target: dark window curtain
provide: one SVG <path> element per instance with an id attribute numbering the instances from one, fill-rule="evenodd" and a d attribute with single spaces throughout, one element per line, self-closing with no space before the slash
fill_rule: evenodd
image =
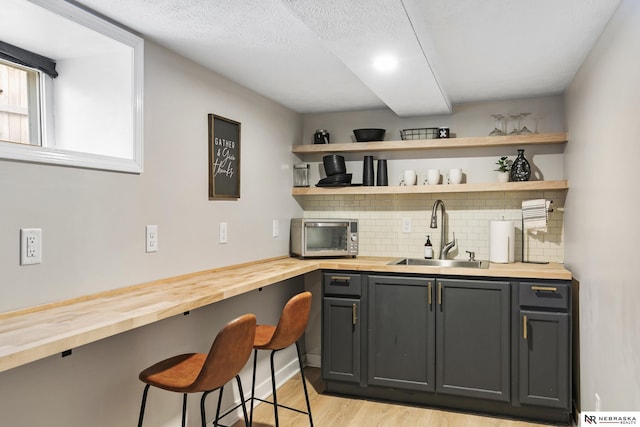
<path id="1" fill-rule="evenodd" d="M 0 58 L 22 65 L 37 69 L 45 73 L 55 79 L 58 75 L 55 69 L 56 65 L 55 61 L 45 57 L 4 42 L 0 41 Z"/>

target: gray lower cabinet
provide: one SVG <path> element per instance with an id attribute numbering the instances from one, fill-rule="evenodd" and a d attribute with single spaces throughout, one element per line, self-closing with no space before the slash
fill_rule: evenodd
<path id="1" fill-rule="evenodd" d="M 322 344 L 322 372 L 324 380 L 335 380 L 344 382 L 361 383 L 361 351 L 362 345 L 361 334 L 363 318 L 361 308 L 361 274 L 337 273 L 323 273 Z"/>
<path id="2" fill-rule="evenodd" d="M 419 390 L 502 401 L 510 401 L 510 283 L 493 281 L 441 279 L 370 275 L 368 279 L 368 313 L 367 384 L 410 390 Z"/>
<path id="3" fill-rule="evenodd" d="M 323 378 L 351 382 L 360 382 L 360 358 L 361 338 L 360 323 L 357 316 L 360 311 L 360 299 L 325 297 L 323 301 L 323 356 L 322 360 Z"/>
<path id="4" fill-rule="evenodd" d="M 368 279 L 368 346 L 367 357 L 368 363 L 367 384 L 412 390 L 435 391 L 435 315 L 433 297 L 434 279 L 410 278 L 370 275 Z"/>
<path id="5" fill-rule="evenodd" d="M 436 311 L 436 392 L 501 401 L 510 401 L 510 284 L 505 282 L 453 279 L 437 279 L 438 307 Z"/>
<path id="6" fill-rule="evenodd" d="M 521 403 L 570 410 L 570 388 L 571 380 L 570 363 L 571 357 L 570 314 L 570 287 L 565 284 L 556 284 L 552 286 L 538 283 L 520 283 L 519 343 L 519 397 Z"/>
<path id="7" fill-rule="evenodd" d="M 390 274 L 325 272 L 323 282 L 322 372 L 327 392 L 446 407 L 568 424 L 571 417 L 571 285 L 570 281 L 504 279 Z"/>

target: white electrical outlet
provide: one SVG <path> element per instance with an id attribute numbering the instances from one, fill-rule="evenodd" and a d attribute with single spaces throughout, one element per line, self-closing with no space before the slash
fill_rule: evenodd
<path id="1" fill-rule="evenodd" d="M 228 243 L 228 234 L 227 223 L 225 222 L 220 222 L 219 225 L 219 242 L 220 244 L 224 244 Z"/>
<path id="2" fill-rule="evenodd" d="M 595 393 L 595 411 L 601 411 L 601 402 L 600 397 L 598 393 Z"/>
<path id="3" fill-rule="evenodd" d="M 20 229 L 21 243 L 21 250 L 20 265 L 27 265 L 38 264 L 42 262 L 42 229 Z"/>
<path id="4" fill-rule="evenodd" d="M 406 217 L 402 218 L 402 232 L 405 233 L 411 233 L 412 231 L 412 218 L 410 217 Z"/>
<path id="5" fill-rule="evenodd" d="M 159 244 L 158 235 L 158 225 L 146 225 L 146 253 L 154 252 L 158 252 L 158 242 Z"/>
<path id="6" fill-rule="evenodd" d="M 272 223 L 272 236 L 273 238 L 277 238 L 279 235 L 279 224 L 277 219 L 274 219 Z"/>

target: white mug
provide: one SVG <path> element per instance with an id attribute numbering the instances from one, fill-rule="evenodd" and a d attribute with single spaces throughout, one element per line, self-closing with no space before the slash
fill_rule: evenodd
<path id="1" fill-rule="evenodd" d="M 416 185 L 417 181 L 417 175 L 415 170 L 405 170 L 400 176 L 400 186 L 404 185 L 409 186 Z"/>
<path id="2" fill-rule="evenodd" d="M 435 185 L 439 184 L 440 180 L 440 170 L 438 169 L 428 169 L 426 173 L 426 178 L 424 183 L 430 185 Z"/>
<path id="3" fill-rule="evenodd" d="M 447 175 L 449 184 L 458 184 L 462 183 L 463 173 L 462 174 L 462 169 L 458 168 L 454 168 L 456 169 L 450 169 Z"/>

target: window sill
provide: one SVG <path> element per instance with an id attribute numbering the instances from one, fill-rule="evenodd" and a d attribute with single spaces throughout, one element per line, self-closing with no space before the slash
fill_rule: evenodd
<path id="1" fill-rule="evenodd" d="M 140 174 L 143 170 L 142 159 L 142 153 L 135 153 L 134 159 L 130 159 L 98 155 L 78 152 L 39 147 L 35 146 L 0 142 L 0 159 L 45 164 L 112 171 Z"/>

